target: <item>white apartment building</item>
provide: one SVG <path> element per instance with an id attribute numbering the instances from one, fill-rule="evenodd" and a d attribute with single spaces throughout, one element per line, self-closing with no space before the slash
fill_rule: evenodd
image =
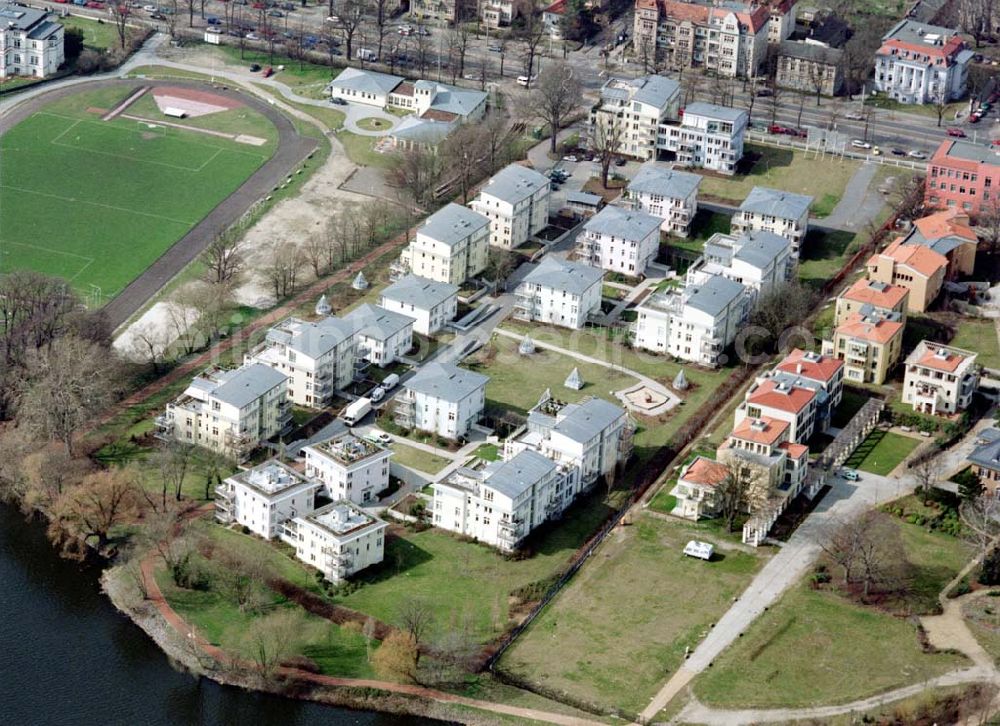
<path id="1" fill-rule="evenodd" d="M 746 419 L 757 420 L 764 418 L 785 422 L 788 426 L 788 441 L 799 444 L 807 442 L 816 429 L 817 413 L 821 397 L 820 388 L 811 386 L 805 381 L 798 381 L 784 377 L 762 376 L 755 380 L 745 394 L 745 400 L 736 408 L 734 426 L 738 430 Z"/>
<path id="2" fill-rule="evenodd" d="M 282 539 L 295 547 L 297 559 L 321 571 L 328 582 L 337 583 L 368 567 L 382 562 L 384 555 L 384 535 L 388 525 L 380 519 L 369 514 L 347 501 L 337 501 L 306 515 L 297 517 L 286 523 Z"/>
<path id="3" fill-rule="evenodd" d="M 579 471 L 580 491 L 588 490 L 598 478 L 610 474 L 617 466 L 626 464 L 632 452 L 634 429 L 624 409 L 602 399 L 591 397 L 574 404 L 555 399 L 547 389 L 538 404 L 529 411 L 527 431 L 516 439 L 508 439 L 504 445 L 504 459 L 508 461 L 524 449 L 531 449 L 558 463 L 570 465 Z"/>
<path id="4" fill-rule="evenodd" d="M 743 156 L 745 130 L 749 122 L 749 115 L 744 110 L 695 101 L 686 107 L 680 125 L 666 125 L 659 127 L 658 146 L 674 153 L 679 164 L 695 168 L 703 168 L 729 175 L 735 174 L 737 165 Z"/>
<path id="5" fill-rule="evenodd" d="M 479 0 L 479 14 L 484 24 L 490 28 L 498 28 L 510 26 L 516 14 L 516 8 L 513 0 Z"/>
<path id="6" fill-rule="evenodd" d="M 294 517 L 314 511 L 315 493 L 321 486 L 276 459 L 271 459 L 251 469 L 238 472 L 224 480 L 215 490 L 216 520 L 224 524 L 234 523 L 246 527 L 260 537 L 270 540 L 280 535 L 283 524 Z"/>
<path id="7" fill-rule="evenodd" d="M 688 237 L 690 224 L 697 212 L 697 193 L 702 177 L 696 174 L 671 169 L 652 162 L 648 162 L 642 165 L 627 187 L 624 195 L 632 207 L 660 218 L 662 231 L 678 237 Z"/>
<path id="8" fill-rule="evenodd" d="M 438 332 L 450 321 L 454 319 L 457 309 L 458 286 L 450 283 L 438 282 L 410 274 L 404 277 L 383 290 L 380 297 L 379 306 L 389 311 L 408 316 L 414 319 L 413 330 L 424 335 L 432 335 Z"/>
<path id="9" fill-rule="evenodd" d="M 454 203 L 450 204 L 431 215 L 417 231 L 415 237 L 404 251 L 401 260 L 407 270 L 423 278 L 460 286 L 467 280 L 478 275 L 486 269 L 490 237 L 490 220 L 482 214 Z"/>
<path id="10" fill-rule="evenodd" d="M 302 406 L 320 408 L 328 404 L 336 391 L 347 387 L 353 380 L 356 356 L 354 330 L 349 323 L 332 316 L 312 322 L 293 317 L 286 319 L 269 330 L 263 342 L 248 353 L 244 359 L 247 364 L 254 363 L 266 365 L 281 373 L 287 380 L 287 396 L 293 403 Z"/>
<path id="11" fill-rule="evenodd" d="M 575 257 L 583 263 L 608 271 L 621 273 L 633 278 L 643 275 L 648 265 L 656 259 L 659 249 L 661 219 L 642 211 L 630 210 L 615 206 L 607 206 L 586 222 L 578 239 Z"/>
<path id="12" fill-rule="evenodd" d="M 548 519 L 558 518 L 578 493 L 578 471 L 574 466 L 562 465 L 530 449 L 524 449 L 506 461 L 492 462 L 480 470 L 460 468 L 445 479 L 433 484 L 433 522 L 435 526 L 470 537 L 510 553 L 534 529 Z"/>
<path id="13" fill-rule="evenodd" d="M 790 37 L 795 29 L 797 0 L 769 0 L 768 4 L 770 13 L 768 25 L 768 43 L 774 47 Z"/>
<path id="14" fill-rule="evenodd" d="M 686 276 L 686 284 L 690 286 L 702 284 L 711 276 L 720 275 L 739 283 L 752 290 L 754 299 L 770 292 L 792 278 L 795 265 L 791 255 L 791 243 L 786 239 L 769 232 L 750 232 L 736 236 L 716 233 L 705 243 L 702 256 L 689 267 Z"/>
<path id="15" fill-rule="evenodd" d="M 342 499 L 360 505 L 368 504 L 374 501 L 379 493 L 388 488 L 391 451 L 371 441 L 357 437 L 349 432 L 328 440 L 303 447 L 306 467 L 306 475 L 321 482 L 330 498 L 335 500 Z"/>
<path id="16" fill-rule="evenodd" d="M 406 382 L 402 391 L 395 399 L 395 422 L 404 428 L 428 431 L 449 439 L 464 437 L 481 416 L 485 405 L 485 387 L 489 380 L 487 376 L 446 363 L 432 362 L 421 367 L 417 374 Z"/>
<path id="17" fill-rule="evenodd" d="M 591 314 L 599 312 L 602 295 L 603 271 L 590 266 L 566 261 L 547 254 L 539 264 L 524 277 L 516 289 L 514 315 L 521 319 L 536 322 L 541 322 L 574 329 L 582 328 Z"/>
<path id="18" fill-rule="evenodd" d="M 472 209 L 489 218 L 491 227 L 490 244 L 505 249 L 513 249 L 528 241 L 538 232 L 548 226 L 549 204 L 551 189 L 549 178 L 520 164 L 510 164 L 493 176 L 481 190 L 477 198 L 470 203 Z"/>
<path id="19" fill-rule="evenodd" d="M 165 413 L 157 417 L 158 437 L 204 447 L 242 461 L 262 442 L 280 433 L 291 422 L 291 410 L 288 403 L 286 377 L 269 366 L 251 363 L 232 370 L 210 369 L 195 377 L 181 396 L 167 405 Z"/>
<path id="20" fill-rule="evenodd" d="M 912 405 L 915 411 L 932 415 L 953 414 L 968 408 L 979 382 L 979 369 L 976 363 L 977 353 L 935 343 L 923 340 L 906 359 L 902 402 Z"/>
<path id="21" fill-rule="evenodd" d="M 0 9 L 0 78 L 15 76 L 24 76 L 40 78 L 54 74 L 64 62 L 64 27 L 50 18 L 46 10 L 11 4 L 1 4 Z"/>
<path id="22" fill-rule="evenodd" d="M 717 367 L 724 350 L 734 342 L 737 334 L 746 321 L 750 311 L 751 295 L 745 286 L 721 275 L 712 275 L 677 292 L 650 295 L 637 308 L 637 318 L 632 331 L 634 346 L 710 367 Z"/>
<path id="23" fill-rule="evenodd" d="M 355 342 L 355 355 L 358 360 L 365 360 L 380 367 L 385 367 L 406 355 L 413 345 L 414 318 L 366 302 L 343 317 L 343 322 L 351 326 L 354 332 Z"/>
<path id="24" fill-rule="evenodd" d="M 606 148 L 612 140 L 619 139 L 615 151 L 620 154 L 641 159 L 654 159 L 656 155 L 657 134 L 661 124 L 677 121 L 680 104 L 680 84 L 675 80 L 656 74 L 634 79 L 611 78 L 602 86 L 599 102 L 591 109 L 589 131 L 592 148 Z"/>
<path id="25" fill-rule="evenodd" d="M 933 26 L 910 19 L 903 19 L 887 32 L 876 55 L 874 83 L 875 89 L 902 103 L 920 104 L 942 102 L 960 98 L 965 94 L 969 65 L 975 54 L 967 48 L 958 32 L 948 28 Z"/>
<path id="26" fill-rule="evenodd" d="M 733 216 L 731 223 L 731 230 L 734 235 L 752 231 L 770 232 L 785 238 L 791 243 L 791 255 L 793 260 L 798 260 L 801 246 L 808 230 L 809 209 L 813 201 L 811 196 L 758 186 L 753 188 Z"/>

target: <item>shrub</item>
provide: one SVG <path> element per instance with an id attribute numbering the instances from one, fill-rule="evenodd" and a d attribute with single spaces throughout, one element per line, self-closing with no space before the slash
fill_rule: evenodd
<path id="1" fill-rule="evenodd" d="M 1000 549 L 992 548 L 983 560 L 978 577 L 978 583 L 985 585 L 995 585 L 1000 584 Z"/>
<path id="2" fill-rule="evenodd" d="M 972 589 L 967 576 L 962 578 L 947 594 L 948 599 L 956 598 L 969 593 Z"/>

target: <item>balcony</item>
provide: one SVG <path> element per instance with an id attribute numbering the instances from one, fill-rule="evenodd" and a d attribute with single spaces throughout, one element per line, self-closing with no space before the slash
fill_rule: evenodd
<path id="1" fill-rule="evenodd" d="M 174 439 L 175 422 L 172 417 L 167 414 L 162 414 L 155 417 L 154 422 L 157 428 L 154 437 L 165 441 L 170 441 Z"/>
<path id="2" fill-rule="evenodd" d="M 416 407 L 415 400 L 404 395 L 405 396 L 398 396 L 395 401 L 394 414 L 394 422 L 398 425 L 404 428 L 412 428 L 416 420 Z"/>

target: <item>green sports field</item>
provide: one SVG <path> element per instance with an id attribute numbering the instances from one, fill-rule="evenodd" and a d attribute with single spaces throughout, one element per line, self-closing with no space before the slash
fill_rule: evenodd
<path id="1" fill-rule="evenodd" d="M 191 123 L 213 118 L 212 129 L 237 133 L 252 133 L 267 140 L 263 146 L 246 145 L 227 138 L 162 126 L 151 129 L 137 120 L 120 117 L 106 123 L 94 109 L 111 109 L 131 92 L 123 87 L 78 94 L 50 104 L 0 136 L 0 274 L 24 267 L 65 278 L 96 302 L 95 289 L 99 289 L 103 302 L 113 297 L 262 165 L 275 150 L 277 131 L 263 116 L 245 107 L 195 119 Z"/>

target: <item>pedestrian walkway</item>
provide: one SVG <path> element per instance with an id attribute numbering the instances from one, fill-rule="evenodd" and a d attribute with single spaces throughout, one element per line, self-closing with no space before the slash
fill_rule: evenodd
<path id="1" fill-rule="evenodd" d="M 881 195 L 869 188 L 874 180 L 879 165 L 867 161 L 859 167 L 845 187 L 843 194 L 837 205 L 829 215 L 821 220 L 824 225 L 850 231 L 861 231 L 867 223 L 878 215 L 885 203 Z"/>

